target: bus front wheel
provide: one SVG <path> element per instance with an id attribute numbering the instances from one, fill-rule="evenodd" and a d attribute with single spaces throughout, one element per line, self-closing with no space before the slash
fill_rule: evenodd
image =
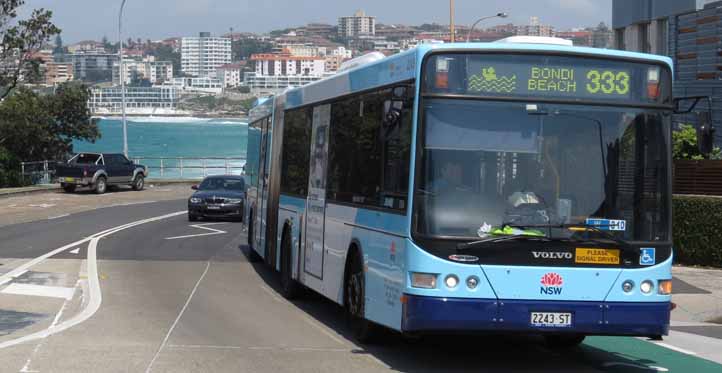
<path id="1" fill-rule="evenodd" d="M 363 261 L 359 251 L 353 251 L 348 266 L 345 278 L 344 305 L 347 319 L 355 337 L 360 343 L 372 343 L 379 332 L 379 326 L 369 321 L 365 317 L 365 274 L 363 270 Z"/>

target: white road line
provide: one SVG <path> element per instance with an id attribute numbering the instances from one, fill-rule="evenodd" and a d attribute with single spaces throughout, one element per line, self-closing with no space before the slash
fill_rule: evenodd
<path id="1" fill-rule="evenodd" d="M 206 223 L 208 224 L 200 224 L 190 225 L 190 227 L 196 228 L 209 231 L 212 233 L 204 233 L 192 235 L 186 235 L 180 236 L 170 237 L 164 238 L 167 240 L 171 240 L 189 238 L 207 236 L 222 234 L 228 233 L 225 231 L 207 227 L 209 225 L 215 225 L 220 223 Z"/>
<path id="2" fill-rule="evenodd" d="M 201 282 L 206 275 L 210 267 L 210 261 L 208 261 L 206 267 L 204 271 L 196 283 L 185 303 L 166 335 L 154 356 L 147 367 L 146 372 L 147 373 L 151 371 L 152 366 L 157 359 L 168 340 L 171 334 L 185 311 Z"/>
<path id="3" fill-rule="evenodd" d="M 78 248 L 77 248 L 73 250 L 69 251 L 69 253 L 75 254 L 79 254 L 80 248 L 79 246 Z"/>
<path id="4" fill-rule="evenodd" d="M 3 285 L 23 275 L 29 271 L 27 270 L 20 270 L 22 271 L 18 271 L 18 272 L 6 277 L 3 275 L 0 279 L 0 285 Z M 10 272 L 7 273 L 10 274 Z"/>
<path id="5" fill-rule="evenodd" d="M 0 292 L 4 294 L 21 295 L 32 296 L 47 297 L 62 298 L 68 300 L 72 298 L 75 291 L 75 288 L 52 286 L 36 285 L 32 284 L 12 283 L 1 291 Z"/>
<path id="6" fill-rule="evenodd" d="M 105 230 L 83 239 L 49 252 L 26 263 L 12 271 L 0 277 L 0 279 L 8 278 L 12 278 L 14 273 L 18 273 L 40 263 L 46 259 L 70 248 L 75 247 L 85 242 L 90 241 L 87 252 L 87 275 L 89 284 L 88 299 L 88 304 L 80 313 L 61 323 L 43 330 L 21 337 L 0 343 L 0 349 L 24 343 L 32 340 L 45 338 L 49 336 L 63 331 L 81 323 L 91 317 L 99 308 L 102 301 L 102 296 L 100 288 L 97 267 L 97 244 L 100 239 L 120 231 L 139 225 L 157 221 L 181 215 L 186 214 L 187 210 L 178 212 L 141 220 Z"/>
<path id="7" fill-rule="evenodd" d="M 694 356 L 698 354 L 697 353 L 692 351 L 687 350 L 682 348 L 671 345 L 661 342 L 652 342 L 655 344 L 661 347 L 662 347 L 675 351 L 685 354 Z"/>
<path id="8" fill-rule="evenodd" d="M 68 213 L 64 214 L 63 214 L 56 216 L 52 216 L 47 218 L 48 220 L 52 220 L 61 218 L 66 217 L 71 215 Z"/>

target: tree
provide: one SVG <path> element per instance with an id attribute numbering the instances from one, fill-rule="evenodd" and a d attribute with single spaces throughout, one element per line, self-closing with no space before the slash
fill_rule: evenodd
<path id="1" fill-rule="evenodd" d="M 9 153 L 15 159 L 27 161 L 53 159 L 60 159 L 73 151 L 72 140 L 82 140 L 92 142 L 100 138 L 100 133 L 96 123 L 92 122 L 87 103 L 90 94 L 87 86 L 74 82 L 68 82 L 58 86 L 54 94 L 50 95 L 40 95 L 26 88 L 20 88 L 5 99 L 0 106 L 0 152 Z"/>
<path id="2" fill-rule="evenodd" d="M 273 51 L 273 46 L 271 43 L 259 41 L 254 39 L 241 39 L 232 42 L 232 52 L 233 60 L 244 60 L 249 58 L 252 54 L 261 53 L 269 53 Z"/>
<path id="3" fill-rule="evenodd" d="M 28 19 L 17 20 L 17 10 L 26 2 L 22 0 L 0 0 L 0 66 L 5 66 L 0 71 L 0 101 L 6 98 L 17 85 L 21 77 L 26 75 L 30 72 L 37 72 L 39 65 L 37 61 L 33 62 L 32 53 L 38 50 L 54 36 L 59 34 L 60 30 L 51 22 L 52 12 L 42 8 L 33 10 Z"/>
<path id="4" fill-rule="evenodd" d="M 704 159 L 703 155 L 700 153 L 697 142 L 697 134 L 695 129 L 692 125 L 682 124 L 679 130 L 673 132 L 673 159 L 678 160 L 700 160 Z M 722 152 L 719 147 L 715 147 L 710 155 L 710 159 L 720 159 L 722 156 Z"/>
<path id="5" fill-rule="evenodd" d="M 103 36 L 101 42 L 105 51 L 108 52 L 112 50 L 113 49 L 113 45 L 110 42 L 107 36 Z"/>

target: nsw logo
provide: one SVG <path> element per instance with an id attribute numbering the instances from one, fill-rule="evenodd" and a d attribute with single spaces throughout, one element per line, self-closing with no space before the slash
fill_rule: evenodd
<path id="1" fill-rule="evenodd" d="M 550 272 L 541 277 L 541 281 L 540 294 L 551 295 L 561 295 L 562 291 L 563 280 L 562 276 L 556 273 Z"/>

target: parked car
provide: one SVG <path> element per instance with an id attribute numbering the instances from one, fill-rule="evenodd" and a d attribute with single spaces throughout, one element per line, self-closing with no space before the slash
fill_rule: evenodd
<path id="1" fill-rule="evenodd" d="M 246 194 L 246 186 L 242 176 L 224 175 L 222 176 L 211 176 L 207 177 L 198 185 L 193 185 L 191 189 L 196 190 L 188 201 L 188 221 L 195 221 L 199 218 L 228 218 L 239 221 L 243 221 L 243 213 Z"/>
<path id="2" fill-rule="evenodd" d="M 56 167 L 56 176 L 62 187 L 66 192 L 71 193 L 75 191 L 77 187 L 89 187 L 98 194 L 104 194 L 109 186 L 128 185 L 138 191 L 144 189 L 144 180 L 148 175 L 147 167 L 134 163 L 126 158 L 123 154 L 107 153 L 78 153 L 65 163 L 59 163 Z"/>

